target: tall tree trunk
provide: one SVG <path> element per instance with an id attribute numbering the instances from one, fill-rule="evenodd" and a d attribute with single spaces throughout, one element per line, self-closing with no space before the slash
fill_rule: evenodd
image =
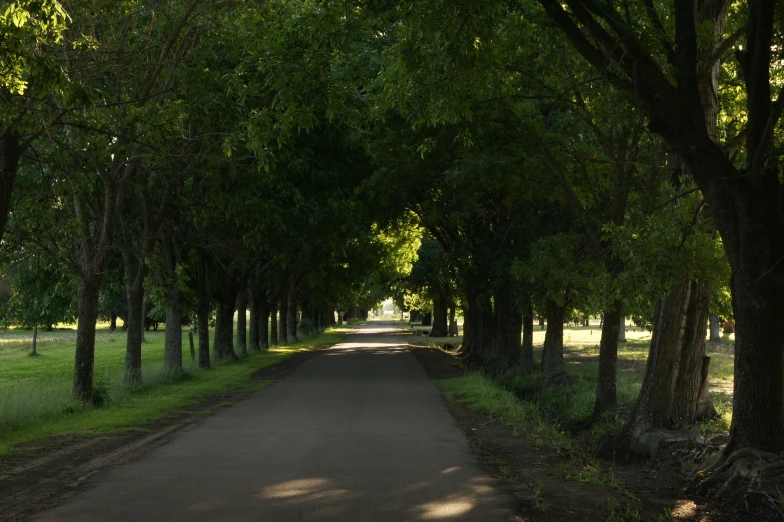
<path id="1" fill-rule="evenodd" d="M 262 299 L 266 302 L 266 295 L 262 298 L 260 294 L 255 291 L 252 285 L 248 288 L 249 294 L 249 327 L 248 350 L 252 352 L 257 352 L 261 350 L 260 338 L 261 320 L 261 313 L 260 306 Z"/>
<path id="2" fill-rule="evenodd" d="M 269 350 L 270 343 L 269 338 L 270 310 L 271 310 L 269 302 L 266 295 L 259 301 L 258 312 L 259 317 L 258 324 L 258 328 L 259 344 L 260 350 L 265 351 Z M 275 318 L 274 320 L 274 316 L 272 322 L 274 327 Z"/>
<path id="3" fill-rule="evenodd" d="M 234 350 L 234 334 L 233 330 L 234 322 L 234 300 L 227 297 L 218 301 L 214 335 L 214 349 L 215 358 L 219 360 L 236 360 L 238 358 Z"/>
<path id="4" fill-rule="evenodd" d="M 619 326 L 618 333 L 618 342 L 623 343 L 627 342 L 626 333 L 626 319 L 624 315 L 620 314 L 617 322 Z"/>
<path id="5" fill-rule="evenodd" d="M 278 325 L 278 297 L 271 298 L 270 315 L 270 326 L 271 330 L 270 335 L 270 342 L 271 346 L 276 346 L 279 344 Z"/>
<path id="6" fill-rule="evenodd" d="M 197 320 L 199 351 L 199 367 L 203 369 L 211 369 L 211 364 L 209 334 L 210 298 L 207 283 L 207 266 L 205 256 L 202 250 L 197 250 L 197 259 Z"/>
<path id="7" fill-rule="evenodd" d="M 168 288 L 168 302 L 166 312 L 166 322 L 164 348 L 164 374 L 170 378 L 178 378 L 184 374 L 182 352 L 182 337 L 183 333 L 182 326 L 182 293 L 175 281 L 173 287 Z"/>
<path id="8" fill-rule="evenodd" d="M 710 332 L 710 341 L 717 341 L 721 340 L 721 333 L 720 329 L 719 320 L 717 316 L 713 314 L 709 314 Z"/>
<path id="9" fill-rule="evenodd" d="M 565 373 L 565 369 L 563 357 L 563 331 L 564 307 L 557 304 L 553 301 L 548 299 L 546 306 L 546 310 L 547 330 L 545 336 L 544 349 L 542 359 L 542 370 L 545 375 L 550 376 L 555 376 Z"/>
<path id="10" fill-rule="evenodd" d="M 653 327 L 648 360 L 641 390 L 636 405 L 628 422 L 605 450 L 605 453 L 615 453 L 624 459 L 634 454 L 646 457 L 655 457 L 658 450 L 658 438 L 654 436 L 656 430 L 677 428 L 695 422 L 704 381 L 707 377 L 707 372 L 704 368 L 705 348 L 705 326 L 710 295 L 709 286 L 705 283 L 691 281 L 685 276 L 659 304 Z"/>
<path id="11" fill-rule="evenodd" d="M 320 306 L 317 310 L 317 331 L 319 334 L 325 331 L 326 327 L 326 312 L 324 307 Z"/>
<path id="12" fill-rule="evenodd" d="M 126 382 L 137 382 L 141 380 L 142 351 L 143 332 L 145 320 L 144 313 L 144 279 L 147 273 L 147 266 L 145 262 L 126 252 L 124 259 L 126 278 L 127 318 L 127 330 L 125 364 L 125 371 L 124 378 Z"/>
<path id="13" fill-rule="evenodd" d="M 728 451 L 744 448 L 755 448 L 779 453 L 784 447 L 784 338 L 781 334 L 781 322 L 784 315 L 784 272 L 778 260 L 782 256 L 770 245 L 751 242 L 748 252 L 741 258 L 738 268 L 733 271 L 732 284 L 732 298 L 735 322 L 735 353 L 733 414 Z M 748 227 L 757 225 L 748 222 Z"/>
<path id="14" fill-rule="evenodd" d="M 288 308 L 289 310 L 288 301 L 288 293 L 282 293 L 280 297 L 279 318 L 279 328 L 278 332 L 280 344 L 284 345 L 288 344 Z"/>
<path id="15" fill-rule="evenodd" d="M 623 321 L 623 308 L 621 300 L 616 300 L 609 309 L 604 312 L 605 320 L 601 331 L 599 365 L 596 396 L 594 406 L 594 414 L 613 408 L 617 405 L 617 398 L 616 379 L 618 344 L 620 340 L 621 321 Z"/>
<path id="16" fill-rule="evenodd" d="M 247 290 L 243 287 L 239 292 L 237 299 L 237 344 L 240 355 L 247 356 L 247 313 L 248 303 Z"/>
<path id="17" fill-rule="evenodd" d="M 429 337 L 447 337 L 448 333 L 447 316 L 447 305 L 446 300 L 443 295 L 436 293 L 433 298 L 433 323 Z"/>
<path id="18" fill-rule="evenodd" d="M 424 316 L 423 314 L 422 322 L 422 326 L 432 326 L 432 319 L 433 313 L 431 312 L 427 312 Z"/>
<path id="19" fill-rule="evenodd" d="M 520 371 L 524 373 L 532 373 L 534 369 L 533 352 L 533 313 L 530 307 L 523 313 L 522 323 L 522 340 L 520 356 Z"/>
<path id="20" fill-rule="evenodd" d="M 453 301 L 449 307 L 449 322 L 448 333 L 450 337 L 459 336 L 459 331 L 456 319 L 456 305 Z"/>
<path id="21" fill-rule="evenodd" d="M 288 316 L 287 320 L 288 332 L 288 340 L 291 342 L 298 342 L 299 340 L 297 335 L 298 321 L 297 312 L 298 314 L 297 292 L 292 283 L 288 296 Z"/>
<path id="22" fill-rule="evenodd" d="M 495 362 L 502 368 L 509 368 L 515 366 L 519 363 L 521 342 L 522 324 L 522 316 L 512 302 L 511 296 L 507 287 L 495 290 L 494 301 L 495 344 L 494 355 Z"/>
<path id="23" fill-rule="evenodd" d="M 77 318 L 77 327 L 75 361 L 72 394 L 74 400 L 92 404 L 94 391 L 93 380 L 96 324 L 98 316 L 98 305 L 100 290 L 100 276 L 93 274 L 87 274 L 81 278 L 80 282 Z"/>
<path id="24" fill-rule="evenodd" d="M 38 355 L 37 352 L 37 342 L 38 326 L 36 323 L 33 328 L 33 335 L 32 340 L 31 355 L 34 356 Z"/>

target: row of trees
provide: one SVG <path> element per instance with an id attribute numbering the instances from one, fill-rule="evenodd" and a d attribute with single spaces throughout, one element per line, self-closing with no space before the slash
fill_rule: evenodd
<path id="1" fill-rule="evenodd" d="M 386 52 L 389 61 L 375 85 L 394 116 L 406 122 L 377 147 L 384 166 L 374 177 L 388 199 L 418 216 L 443 261 L 434 269 L 422 264 L 430 279 L 409 278 L 401 290 L 432 298 L 433 312 L 457 299 L 465 314 L 463 353 L 481 364 L 532 372 L 531 330 L 535 312 L 549 321 L 541 369 L 553 384 L 564 371 L 562 325 L 569 310 L 604 315 L 594 419 L 615 408 L 619 324 L 628 315 L 654 331 L 642 391 L 629 421 L 606 449 L 613 456 L 656 452 L 649 443 L 654 433 L 680 428 L 713 411 L 707 386 L 706 327 L 709 315 L 736 319 L 734 411 L 729 445 L 706 475 L 708 485 L 733 476 L 744 466 L 762 472 L 784 443 L 784 342 L 776 330 L 784 297 L 780 288 L 782 221 L 780 214 L 781 115 L 784 104 L 780 51 L 784 35 L 773 24 L 782 14 L 773 2 L 552 2 L 477 5 L 467 2 L 433 2 L 399 7 Z"/>
<path id="2" fill-rule="evenodd" d="M 762 450 L 779 453 L 784 442 L 784 348 L 776 329 L 784 300 L 779 183 L 782 34 L 772 25 L 780 14 L 772 1 L 632 2 L 465 2 L 389 3 L 168 1 L 110 6 L 97 0 L 64 3 L 26 0 L 12 3 L 3 18 L 4 38 L 20 43 L 3 51 L 2 201 L 12 202 L 3 247 L 12 264 L 40 256 L 78 279 L 75 397 L 90 401 L 94 328 L 103 291 L 121 288 L 128 304 L 128 379 L 139 378 L 145 286 L 175 332 L 185 309 L 193 309 L 205 348 L 208 316 L 216 307 L 215 355 L 232 358 L 230 319 L 236 309 L 250 308 L 253 339 L 276 309 L 288 322 L 298 308 L 314 320 L 335 308 L 359 316 L 391 291 L 404 306 L 432 310 L 435 334 L 447 332 L 458 305 L 465 316 L 463 352 L 479 364 L 533 372 L 531 329 L 535 312 L 549 322 L 541 369 L 554 384 L 564 371 L 561 326 L 570 310 L 603 315 L 595 417 L 616 408 L 617 337 L 623 316 L 651 326 L 653 334 L 644 385 L 633 415 L 610 449 L 623 454 L 636 451 L 654 430 L 678 428 L 709 411 L 704 329 L 709 314 L 737 320 L 734 416 L 726 463 Z M 181 337 L 173 333 L 170 349 L 175 374 Z"/>
<path id="3" fill-rule="evenodd" d="M 330 327 L 336 309 L 350 315 L 354 307 L 372 308 L 386 279 L 394 276 L 401 247 L 390 221 L 379 222 L 357 196 L 356 188 L 369 173 L 367 158 L 350 123 L 359 100 L 334 93 L 332 87 L 347 89 L 352 62 L 342 63 L 327 46 L 335 34 L 329 27 L 339 15 L 323 16 L 318 6 L 197 0 L 116 4 L 97 1 L 12 1 L 2 20 L 3 39 L 16 45 L 3 47 L 3 185 L 11 210 L 2 209 L 3 250 L 12 297 L 5 307 L 5 322 L 33 327 L 77 319 L 73 398 L 92 402 L 96 321 L 102 316 L 122 315 L 127 333 L 125 377 L 128 382 L 141 380 L 143 328 L 150 312 L 166 322 L 164 372 L 175 378 L 182 373 L 182 325 L 193 317 L 198 331 L 199 366 L 209 369 L 212 358 L 222 360 L 297 338 L 298 332 Z M 238 346 L 234 346 L 233 319 L 239 310 Z M 209 326 L 214 320 L 215 332 L 210 347 Z"/>

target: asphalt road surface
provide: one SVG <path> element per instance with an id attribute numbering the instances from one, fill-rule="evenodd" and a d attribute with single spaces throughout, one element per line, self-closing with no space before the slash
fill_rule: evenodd
<path id="1" fill-rule="evenodd" d="M 290 375 L 189 430 L 138 461 L 96 474 L 92 479 L 96 486 L 57 508 L 38 515 L 34 520 L 103 521 L 390 521 L 515 521 L 507 496 L 494 490 L 492 480 L 479 468 L 465 438 L 446 409 L 437 390 L 407 346 L 405 336 L 390 323 L 371 323 L 338 345 L 305 361 Z"/>

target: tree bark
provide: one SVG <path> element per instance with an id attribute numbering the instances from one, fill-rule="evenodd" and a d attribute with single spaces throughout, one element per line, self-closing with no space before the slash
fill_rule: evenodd
<path id="1" fill-rule="evenodd" d="M 236 360 L 238 358 L 234 350 L 234 334 L 233 330 L 234 322 L 234 314 L 235 308 L 233 299 L 226 298 L 218 301 L 216 316 L 214 336 L 214 352 L 216 360 Z"/>
<path id="2" fill-rule="evenodd" d="M 619 343 L 623 343 L 627 342 L 626 333 L 626 320 L 625 316 L 621 314 L 618 318 L 617 322 L 619 327 L 618 334 L 617 338 Z M 605 321 L 608 322 L 610 321 Z"/>
<path id="3" fill-rule="evenodd" d="M 284 345 L 288 344 L 288 311 L 289 307 L 288 302 L 288 293 L 282 293 L 280 297 L 279 318 L 279 329 L 278 333 L 279 337 L 279 342 Z"/>
<path id="4" fill-rule="evenodd" d="M 604 312 L 605 321 L 602 327 L 596 397 L 594 405 L 594 414 L 613 408 L 617 405 L 617 399 L 616 378 L 618 345 L 620 341 L 621 323 L 624 319 L 622 301 L 617 299 L 608 310 Z"/>
<path id="5" fill-rule="evenodd" d="M 259 301 L 258 312 L 258 333 L 260 350 L 265 351 L 269 350 L 270 345 L 269 336 L 270 309 L 270 305 L 266 295 Z M 275 320 L 273 316 L 273 327 Z"/>
<path id="6" fill-rule="evenodd" d="M 710 341 L 717 341 L 721 340 L 721 333 L 720 329 L 719 320 L 717 316 L 711 313 L 709 317 L 710 331 Z"/>
<path id="7" fill-rule="evenodd" d="M 293 284 L 288 294 L 287 319 L 287 325 L 288 329 L 287 333 L 289 342 L 298 342 L 299 340 L 297 335 L 298 325 L 298 319 L 297 315 L 298 309 L 297 296 L 297 292 Z"/>
<path id="8" fill-rule="evenodd" d="M 182 292 L 176 284 L 168 291 L 168 302 L 166 312 L 166 322 L 164 346 L 164 374 L 170 378 L 178 378 L 184 374 L 183 365 L 182 348 Z"/>
<path id="9" fill-rule="evenodd" d="M 604 452 L 616 453 L 624 460 L 634 454 L 644 457 L 655 457 L 658 450 L 656 439 L 651 439 L 651 433 L 662 429 L 671 430 L 695 422 L 703 386 L 703 375 L 708 376 L 704 366 L 706 337 L 704 327 L 707 318 L 710 293 L 707 283 L 691 281 L 685 276 L 659 304 L 653 328 L 648 360 L 640 394 L 630 419 Z"/>
<path id="10" fill-rule="evenodd" d="M 544 349 L 542 359 L 542 372 L 548 376 L 556 376 L 565 373 L 565 367 L 563 357 L 563 329 L 564 307 L 557 304 L 553 300 L 548 300 L 546 306 L 546 310 L 547 330 L 545 336 Z"/>
<path id="11" fill-rule="evenodd" d="M 436 293 L 433 298 L 433 323 L 429 337 L 448 337 L 447 312 L 447 305 L 446 300 L 443 295 Z"/>
<path id="12" fill-rule="evenodd" d="M 522 314 L 517 310 L 512 301 L 508 288 L 502 288 L 495 291 L 494 300 L 494 328 L 495 332 L 494 341 L 495 345 L 492 355 L 494 362 L 504 369 L 513 367 L 519 363 L 521 343 L 522 323 Z"/>
<path id="13" fill-rule="evenodd" d="M 244 287 L 239 290 L 237 301 L 237 346 L 241 356 L 247 356 L 247 314 L 248 302 L 247 291 Z"/>
<path id="14" fill-rule="evenodd" d="M 197 319 L 199 350 L 199 367 L 203 369 L 211 369 L 211 364 L 209 334 L 210 298 L 207 283 L 207 268 L 205 256 L 202 250 L 197 250 Z"/>
<path id="15" fill-rule="evenodd" d="M 271 300 L 270 315 L 270 326 L 271 330 L 270 335 L 270 342 L 271 346 L 276 346 L 279 344 L 278 325 L 278 301 L 277 296 Z"/>
<path id="16" fill-rule="evenodd" d="M 100 277 L 96 275 L 87 275 L 80 278 L 79 301 L 77 315 L 77 327 L 75 361 L 72 394 L 74 400 L 86 403 L 92 404 L 94 391 L 93 382 L 96 323 L 98 316 L 98 304 L 100 289 Z"/>
<path id="17" fill-rule="evenodd" d="M 432 312 L 428 312 L 422 316 L 422 321 L 421 325 L 424 326 L 432 326 Z"/>
<path id="18" fill-rule="evenodd" d="M 36 357 L 37 353 L 37 343 L 38 325 L 36 324 L 33 328 L 33 335 L 32 340 L 31 355 Z"/>
<path id="19" fill-rule="evenodd" d="M 458 325 L 456 319 L 456 305 L 454 302 L 449 305 L 449 322 L 448 333 L 450 337 L 459 336 L 459 330 Z"/>
<path id="20" fill-rule="evenodd" d="M 260 303 L 262 297 L 254 289 L 252 285 L 248 288 L 249 294 L 249 323 L 248 346 L 248 350 L 252 352 L 257 352 L 261 350 L 260 339 L 261 318 Z M 262 300 L 266 301 L 266 296 L 264 296 Z"/>
<path id="21" fill-rule="evenodd" d="M 144 279 L 147 273 L 147 266 L 145 262 L 126 252 L 124 258 L 126 277 L 127 317 L 126 321 L 127 327 L 125 370 L 124 378 L 126 382 L 137 382 L 141 380 L 143 330 L 145 325 L 144 308 Z"/>
<path id="22" fill-rule="evenodd" d="M 530 308 L 523 313 L 522 322 L 522 340 L 519 365 L 520 367 L 520 371 L 524 373 L 532 373 L 534 369 L 533 352 L 533 326 L 534 322 L 533 317 L 533 312 Z"/>

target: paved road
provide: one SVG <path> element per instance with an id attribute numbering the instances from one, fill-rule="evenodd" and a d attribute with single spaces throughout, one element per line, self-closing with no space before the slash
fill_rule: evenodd
<path id="1" fill-rule="evenodd" d="M 505 496 L 492 490 L 492 482 L 477 466 L 465 438 L 443 404 L 436 389 L 406 345 L 406 340 L 391 324 L 371 323 L 339 345 L 305 361 L 289 376 L 175 438 L 137 462 L 96 474 L 96 486 L 60 507 L 37 516 L 34 520 L 104 521 L 324 521 L 391 522 L 429 520 L 490 522 L 514 519 Z"/>

